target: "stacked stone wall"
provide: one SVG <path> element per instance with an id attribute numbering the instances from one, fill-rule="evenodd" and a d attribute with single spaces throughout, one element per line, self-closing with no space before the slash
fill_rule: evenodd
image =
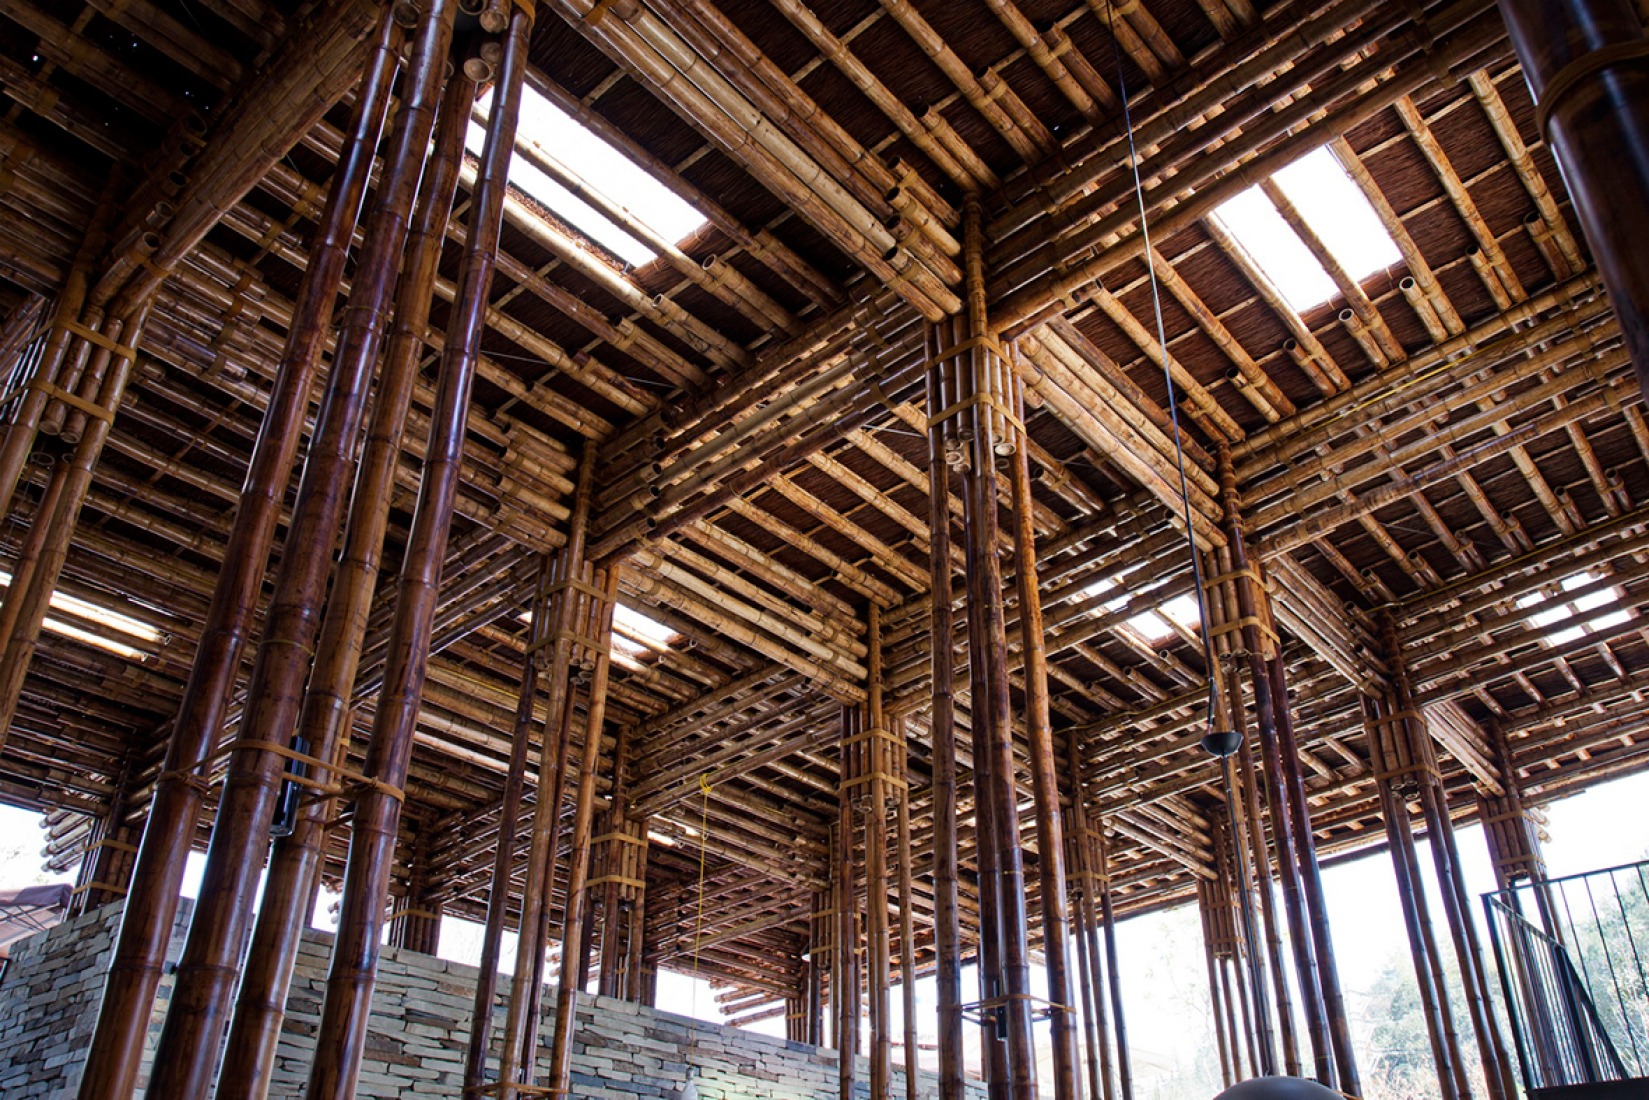
<path id="1" fill-rule="evenodd" d="M 575 1038 L 573 1096 L 602 1100 L 663 1097 L 680 1086 L 690 1064 L 695 1070 L 702 1100 L 837 1100 L 837 1055 L 832 1051 L 702 1022 L 615 999 L 589 996 L 580 1000 Z M 55 1100 L 73 1097 L 79 1081 L 119 917 L 119 905 L 90 913 L 15 945 L 0 985 L 0 1100 Z M 476 974 L 472 967 L 413 952 L 385 948 L 379 971 L 359 1096 L 377 1098 L 458 1098 Z M 318 1025 L 331 937 L 312 930 L 303 940 L 270 1097 L 300 1099 Z M 172 983 L 168 974 L 150 1027 L 149 1050 L 153 1050 Z M 189 914 L 183 909 L 168 958 L 177 959 Z M 924 1073 L 919 1080 L 922 1097 L 936 1095 L 935 1079 Z M 539 1050 L 546 1050 L 551 1035 L 547 1019 Z M 904 1096 L 903 1077 L 896 1070 L 895 1095 Z M 860 1058 L 860 1095 L 868 1068 Z"/>

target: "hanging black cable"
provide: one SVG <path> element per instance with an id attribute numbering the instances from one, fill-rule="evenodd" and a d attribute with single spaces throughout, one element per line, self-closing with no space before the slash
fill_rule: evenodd
<path id="1" fill-rule="evenodd" d="M 1203 576 L 1193 522 L 1176 388 L 1172 374 L 1158 279 L 1146 205 L 1128 87 L 1116 35 L 1114 5 L 1106 3 L 1106 19 L 1116 65 L 1120 101 L 1127 138 L 1134 193 L 1138 210 L 1157 338 L 1173 435 L 1185 535 L 1192 568 L 1207 687 L 1204 735 L 1201 744 L 1212 755 L 1223 758 L 1234 754 L 1241 745 L 1241 734 L 1238 730 L 1216 728 L 1218 695 L 1215 660 L 1208 620 L 1208 610 Z"/>

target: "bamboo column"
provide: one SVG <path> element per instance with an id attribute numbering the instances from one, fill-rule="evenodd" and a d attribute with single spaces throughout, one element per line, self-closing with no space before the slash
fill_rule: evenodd
<path id="1" fill-rule="evenodd" d="M 423 474 L 400 577 L 380 697 L 365 766 L 366 783 L 356 799 L 339 927 L 307 1094 L 311 1100 L 347 1100 L 354 1096 L 364 1044 L 388 876 L 393 863 L 404 789 L 428 664 L 431 629 L 462 462 L 469 401 L 489 298 L 533 15 L 519 6 L 512 10 L 484 145 L 458 283 L 461 289 L 449 322 L 431 417 Z M 436 2 L 432 7 L 445 23 L 451 10 Z"/>
<path id="2" fill-rule="evenodd" d="M 597 447 L 586 443 L 579 465 L 565 548 L 555 556 L 548 591 L 547 633 L 535 642 L 535 654 L 546 654 L 546 726 L 519 918 L 519 941 L 499 1060 L 498 1081 L 507 1085 L 525 1082 L 534 1064 L 539 1023 L 539 1001 L 544 965 L 564 781 L 567 767 L 575 692 L 571 679 L 571 665 L 588 594 L 583 581 Z M 556 738 L 552 749 L 550 739 L 552 730 Z"/>
<path id="3" fill-rule="evenodd" d="M 235 977 L 286 761 L 282 754 L 296 730 L 347 497 L 396 277 L 423 171 L 424 152 L 432 134 L 452 34 L 450 19 L 436 19 L 418 38 L 405 99 L 391 141 L 392 159 L 376 198 L 365 245 L 312 432 L 285 541 L 253 666 L 240 732 L 230 756 L 197 903 L 158 1048 L 148 1095 L 184 1100 L 207 1096 L 220 1037 L 233 1005 Z"/>
<path id="4" fill-rule="evenodd" d="M 1097 893 L 1101 880 L 1097 862 L 1095 840 L 1089 829 L 1080 751 L 1080 740 L 1075 730 L 1070 730 L 1067 737 L 1068 768 L 1072 786 L 1071 790 L 1069 844 L 1072 851 L 1077 903 L 1080 976 L 1088 1065 L 1090 1100 L 1114 1100 L 1111 1044 L 1100 939 L 1101 934 Z"/>
<path id="5" fill-rule="evenodd" d="M 1219 897 L 1216 882 L 1200 878 L 1197 882 L 1197 903 L 1204 947 L 1205 967 L 1211 1003 L 1214 1028 L 1224 1086 L 1228 1088 L 1241 1076 L 1240 1066 L 1234 1065 L 1236 1039 L 1234 1033 L 1228 1033 L 1228 1003 L 1223 996 L 1218 976 L 1219 959 L 1223 958 L 1224 944 L 1221 939 L 1221 929 L 1215 912 L 1223 903 Z"/>
<path id="6" fill-rule="evenodd" d="M 1557 159 L 1587 241 L 1602 276 L 1644 391 L 1649 391 L 1649 254 L 1623 226 L 1649 202 L 1649 73 L 1642 64 L 1646 56 L 1642 13 L 1632 0 L 1499 0 L 1498 6 L 1536 103 L 1538 129 Z"/>
<path id="7" fill-rule="evenodd" d="M 1473 899 L 1465 887 L 1448 802 L 1423 712 L 1417 708 L 1394 622 L 1389 613 L 1382 616 L 1382 634 L 1391 676 L 1391 697 L 1382 732 L 1404 740 L 1406 755 L 1404 765 L 1415 778 L 1415 791 L 1424 818 L 1439 891 L 1457 959 L 1467 1012 L 1471 1019 L 1490 1100 L 1503 1100 L 1515 1094 L 1509 1057 L 1489 1002 L 1489 987 L 1473 913 Z"/>
<path id="8" fill-rule="evenodd" d="M 1121 982 L 1118 966 L 1118 952 L 1115 933 L 1116 922 L 1109 870 L 1107 840 L 1102 826 L 1096 826 L 1094 836 L 1098 857 L 1101 916 L 1106 957 L 1106 968 L 1109 980 L 1110 1005 L 1116 1048 L 1116 1067 L 1122 1100 L 1133 1100 L 1133 1086 L 1131 1068 L 1131 1052 L 1128 1044 L 1126 1022 Z"/>
<path id="9" fill-rule="evenodd" d="M 1044 965 L 1046 969 L 1053 1052 L 1052 1065 L 1056 1100 L 1076 1100 L 1079 1060 L 1074 992 L 1069 961 L 1070 924 L 1058 774 L 1049 709 L 1046 644 L 1044 634 L 1028 447 L 1021 442 L 1010 457 L 1009 474 L 1014 521 L 1013 540 L 1026 711 L 1024 723 L 1031 766 L 1042 907 Z M 1022 427 L 1026 414 L 1022 381 L 1017 371 L 1010 371 L 1005 378 L 1009 409 Z"/>
<path id="10" fill-rule="evenodd" d="M 537 587 L 531 608 L 528 647 L 524 660 L 511 741 L 511 752 L 501 804 L 481 956 L 466 1056 L 464 1095 L 475 1093 L 484 1083 L 487 1054 L 490 1048 L 499 962 L 515 864 L 515 848 L 529 752 L 535 740 L 542 745 L 542 737 L 534 738 L 540 672 L 546 656 L 543 643 L 548 633 L 551 611 L 548 591 L 553 559 L 545 554 L 540 561 Z"/>
<path id="11" fill-rule="evenodd" d="M 645 818 L 633 816 L 629 805 L 630 771 L 630 731 L 626 729 L 619 734 L 613 767 L 614 785 L 602 833 L 594 842 L 601 846 L 599 861 L 602 873 L 588 885 L 602 887 L 599 994 L 625 999 L 630 955 L 640 931 L 636 923 L 644 901 L 649 845 Z"/>
<path id="12" fill-rule="evenodd" d="M 919 1063 L 919 1051 L 915 983 L 916 979 L 913 852 L 910 804 L 910 783 L 909 752 L 903 717 L 890 719 L 890 747 L 898 771 L 895 785 L 897 874 L 899 914 L 900 959 L 906 1100 L 918 1100 L 917 1068 Z"/>
<path id="13" fill-rule="evenodd" d="M 1028 919 L 1017 803 L 1000 532 L 1000 488 L 996 473 L 998 459 L 1010 456 L 1018 445 L 1009 424 L 1011 398 L 1006 386 L 1008 367 L 988 328 L 981 205 L 976 195 L 965 204 L 966 338 L 941 352 L 955 367 L 954 405 L 938 414 L 941 420 L 957 416 L 966 445 L 961 466 L 965 525 L 976 796 L 980 839 L 982 941 L 996 948 L 995 966 L 988 950 L 983 958 L 984 1004 L 1003 1038 L 1003 1064 L 990 1057 L 990 1081 L 1006 1100 L 1033 1100 L 1037 1090 L 1029 972 Z"/>
<path id="14" fill-rule="evenodd" d="M 872 602 L 867 611 L 867 674 L 866 723 L 859 751 L 866 766 L 863 773 L 854 779 L 856 799 L 862 808 L 865 858 L 865 955 L 870 1027 L 870 1100 L 891 1100 L 891 947 L 887 856 L 888 834 L 887 808 L 896 778 L 891 773 L 891 735 L 886 726 L 882 703 L 881 609 Z"/>
<path id="15" fill-rule="evenodd" d="M 834 1020 L 833 1035 L 838 1057 L 838 1087 L 841 1100 L 854 1099 L 862 1004 L 859 968 L 855 839 L 854 789 L 861 775 L 863 714 L 858 707 L 845 705 L 841 708 L 840 771 L 838 808 L 833 869 L 834 896 L 832 1004 Z"/>
<path id="16" fill-rule="evenodd" d="M 1545 879 L 1546 873 L 1540 829 L 1523 797 L 1521 782 L 1512 761 L 1509 741 L 1500 723 L 1489 721 L 1483 725 L 1500 777 L 1503 795 L 1491 795 L 1479 790 L 1477 796 L 1478 818 L 1482 825 L 1498 887 L 1506 893 L 1517 883 L 1526 879 Z"/>
<path id="17" fill-rule="evenodd" d="M 587 631 L 595 642 L 594 667 L 587 698 L 584 744 L 580 764 L 580 779 L 575 803 L 561 946 L 560 970 L 547 1087 L 552 1094 L 570 1094 L 572 1041 L 579 983 L 584 957 L 584 932 L 589 917 L 588 878 L 596 776 L 600 766 L 602 733 L 610 671 L 612 624 L 621 567 L 613 564 L 603 570 L 587 569 L 584 583 L 592 589 Z M 504 1100 L 510 1100 L 513 1091 L 506 1087 Z"/>
<path id="18" fill-rule="evenodd" d="M 1298 760 L 1285 715 L 1287 703 L 1272 670 L 1281 661 L 1265 590 L 1249 563 L 1241 517 L 1241 506 L 1228 448 L 1221 445 L 1219 462 L 1232 570 L 1236 577 L 1237 610 L 1242 648 L 1246 652 L 1269 798 L 1276 855 L 1303 1007 L 1314 1057 L 1316 1077 L 1326 1085 L 1357 1091 L 1344 1077 L 1356 1078 L 1346 1031 L 1343 1044 L 1332 1022 L 1324 974 L 1333 967 L 1332 956 L 1324 957 L 1305 884 L 1307 863 L 1315 868 L 1315 849 L 1298 774 Z"/>
<path id="19" fill-rule="evenodd" d="M 381 561 L 411 388 L 418 370 L 434 280 L 455 190 L 474 86 L 458 73 L 450 80 L 437 118 L 433 152 L 422 183 L 395 306 L 395 315 L 353 493 L 344 549 L 327 603 L 293 744 L 319 760 L 339 762 L 347 754 L 354 691 Z M 308 797 L 301 802 L 290 834 L 276 840 L 242 976 L 218 1085 L 218 1100 L 260 1100 L 266 1096 L 301 936 L 313 908 L 322 855 L 336 800 Z"/>
<path id="20" fill-rule="evenodd" d="M 389 931 L 389 946 L 433 955 L 438 952 L 441 905 L 430 897 L 429 834 L 425 828 L 417 828 L 403 904 L 392 916 Z"/>
<path id="21" fill-rule="evenodd" d="M 206 789 L 197 767 L 216 744 L 266 566 L 271 542 L 300 438 L 316 369 L 363 198 L 396 67 L 396 32 L 386 11 L 358 94 L 350 131 L 321 216 L 288 331 L 288 337 L 246 477 L 234 523 L 154 794 L 80 1089 L 82 1100 L 129 1100 L 134 1089 L 152 1007 L 170 939 L 184 866 Z"/>
<path id="22" fill-rule="evenodd" d="M 122 767 L 107 809 L 92 825 L 88 832 L 85 850 L 71 903 L 71 913 L 77 916 L 123 898 L 127 893 L 134 864 L 141 827 L 128 820 L 134 765 L 129 757 Z"/>
<path id="23" fill-rule="evenodd" d="M 947 383 L 952 373 L 939 359 L 941 327 L 948 333 L 949 322 L 925 326 L 928 361 L 926 399 L 931 426 L 928 432 L 928 470 L 931 592 L 930 617 L 931 728 L 934 808 L 933 853 L 934 922 L 938 1028 L 939 1100 L 962 1100 L 964 1092 L 960 977 L 961 957 L 958 874 L 956 739 L 953 696 L 955 668 L 950 503 L 951 491 L 946 432 L 954 432 L 955 421 L 937 419 L 951 403 Z"/>
<path id="24" fill-rule="evenodd" d="M 1423 765 L 1412 758 L 1406 736 L 1398 727 L 1405 721 L 1390 707 L 1365 696 L 1362 702 L 1366 732 L 1375 769 L 1382 810 L 1421 1006 L 1431 1045 L 1441 1100 L 1454 1100 L 1470 1094 L 1436 946 L 1407 803 L 1418 784 L 1417 772 Z"/>

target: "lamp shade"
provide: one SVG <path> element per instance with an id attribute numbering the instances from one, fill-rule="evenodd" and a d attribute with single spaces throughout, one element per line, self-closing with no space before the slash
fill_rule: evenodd
<path id="1" fill-rule="evenodd" d="M 1218 758 L 1229 757 L 1237 751 L 1243 741 L 1241 731 L 1225 729 L 1210 729 L 1201 740 L 1201 747 L 1210 754 Z"/>
<path id="2" fill-rule="evenodd" d="M 1342 1100 L 1344 1095 L 1313 1080 L 1284 1076 L 1262 1076 L 1243 1081 L 1220 1093 L 1214 1100 Z"/>

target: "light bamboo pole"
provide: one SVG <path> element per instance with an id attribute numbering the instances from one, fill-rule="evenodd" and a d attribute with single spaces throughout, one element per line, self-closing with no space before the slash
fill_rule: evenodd
<path id="1" fill-rule="evenodd" d="M 402 800 L 429 657 L 432 624 L 461 464 L 470 395 L 490 290 L 533 16 L 531 5 L 511 9 L 492 115 L 486 135 L 459 281 L 464 291 L 452 313 L 440 369 L 421 486 L 402 567 L 380 698 L 364 770 L 367 784 L 356 798 L 339 926 L 307 1093 L 311 1100 L 349 1100 L 355 1093 L 365 1041 L 364 1020 L 370 1008 L 387 883 L 397 840 Z M 432 10 L 445 23 L 450 10 L 434 4 Z M 420 153 L 428 141 L 428 131 L 418 146 Z"/>
<path id="2" fill-rule="evenodd" d="M 585 585 L 594 585 L 587 625 L 596 647 L 586 707 L 585 732 L 569 853 L 569 873 L 565 896 L 560 965 L 555 1018 L 546 1087 L 553 1094 L 570 1093 L 572 1044 L 576 1028 L 575 1014 L 586 952 L 583 941 L 590 908 L 587 887 L 589 871 L 596 777 L 600 768 L 602 733 L 610 671 L 613 612 L 616 601 L 620 569 L 619 565 L 603 570 L 586 570 Z M 509 1100 L 513 1093 L 506 1084 L 504 1100 Z"/>
<path id="3" fill-rule="evenodd" d="M 306 271 L 300 292 L 301 312 L 296 314 L 243 492 L 243 500 L 202 630 L 202 638 L 168 746 L 163 782 L 154 793 L 121 928 L 80 1089 L 85 1100 L 128 1100 L 134 1087 L 147 1024 L 171 932 L 189 839 L 206 792 L 193 772 L 215 743 L 267 560 L 275 521 L 291 470 L 319 354 L 364 191 L 395 68 L 392 24 L 385 14 L 357 104 L 347 156 L 341 162 L 319 226 L 316 262 Z M 129 367 L 123 360 L 105 384 L 115 383 Z M 233 178 L 230 151 L 218 163 Z M 214 190 L 198 179 L 195 187 L 210 197 Z M 97 424 L 79 447 L 99 433 Z"/>
<path id="4" fill-rule="evenodd" d="M 1112 1038 L 1109 1022 L 1104 965 L 1102 955 L 1098 895 L 1101 880 L 1094 838 L 1089 829 L 1086 805 L 1087 795 L 1083 775 L 1079 733 L 1072 729 L 1067 731 L 1067 765 L 1071 782 L 1070 837 L 1078 903 L 1079 956 L 1088 1060 L 1089 1100 L 1113 1100 L 1115 1088 L 1112 1065 Z"/>
<path id="5" fill-rule="evenodd" d="M 949 322 L 927 326 L 925 334 L 928 361 L 926 402 L 931 425 L 927 433 L 930 546 L 930 598 L 929 605 L 930 729 L 933 758 L 934 814 L 933 860 L 934 926 L 940 1100 L 962 1100 L 964 1090 L 960 977 L 961 934 L 958 907 L 957 771 L 954 687 L 956 656 L 951 647 L 954 639 L 950 504 L 951 498 L 951 468 L 947 460 L 947 432 L 954 432 L 954 422 L 935 419 L 952 401 L 947 383 L 951 375 L 940 355 L 946 350 L 941 333 L 949 334 Z"/>
<path id="6" fill-rule="evenodd" d="M 918 1076 L 919 1056 L 917 1009 L 915 984 L 917 979 L 915 941 L 916 928 L 912 823 L 910 789 L 911 773 L 904 717 L 889 717 L 891 753 L 897 772 L 898 781 L 894 797 L 897 801 L 896 826 L 901 992 L 906 1100 L 919 1100 Z"/>
<path id="7" fill-rule="evenodd" d="M 393 494 L 391 488 L 422 343 L 414 335 L 425 328 L 431 283 L 439 260 L 442 231 L 452 205 L 472 85 L 456 74 L 450 82 L 436 122 L 434 152 L 420 188 L 419 203 L 408 244 L 409 260 L 398 289 L 394 321 L 354 491 L 343 553 L 326 607 L 293 744 L 320 760 L 335 760 L 346 750 L 351 712 Z M 301 932 L 308 924 L 333 799 L 305 798 L 289 835 L 276 841 L 243 970 L 218 1087 L 218 1096 L 261 1100 L 267 1093 Z"/>

